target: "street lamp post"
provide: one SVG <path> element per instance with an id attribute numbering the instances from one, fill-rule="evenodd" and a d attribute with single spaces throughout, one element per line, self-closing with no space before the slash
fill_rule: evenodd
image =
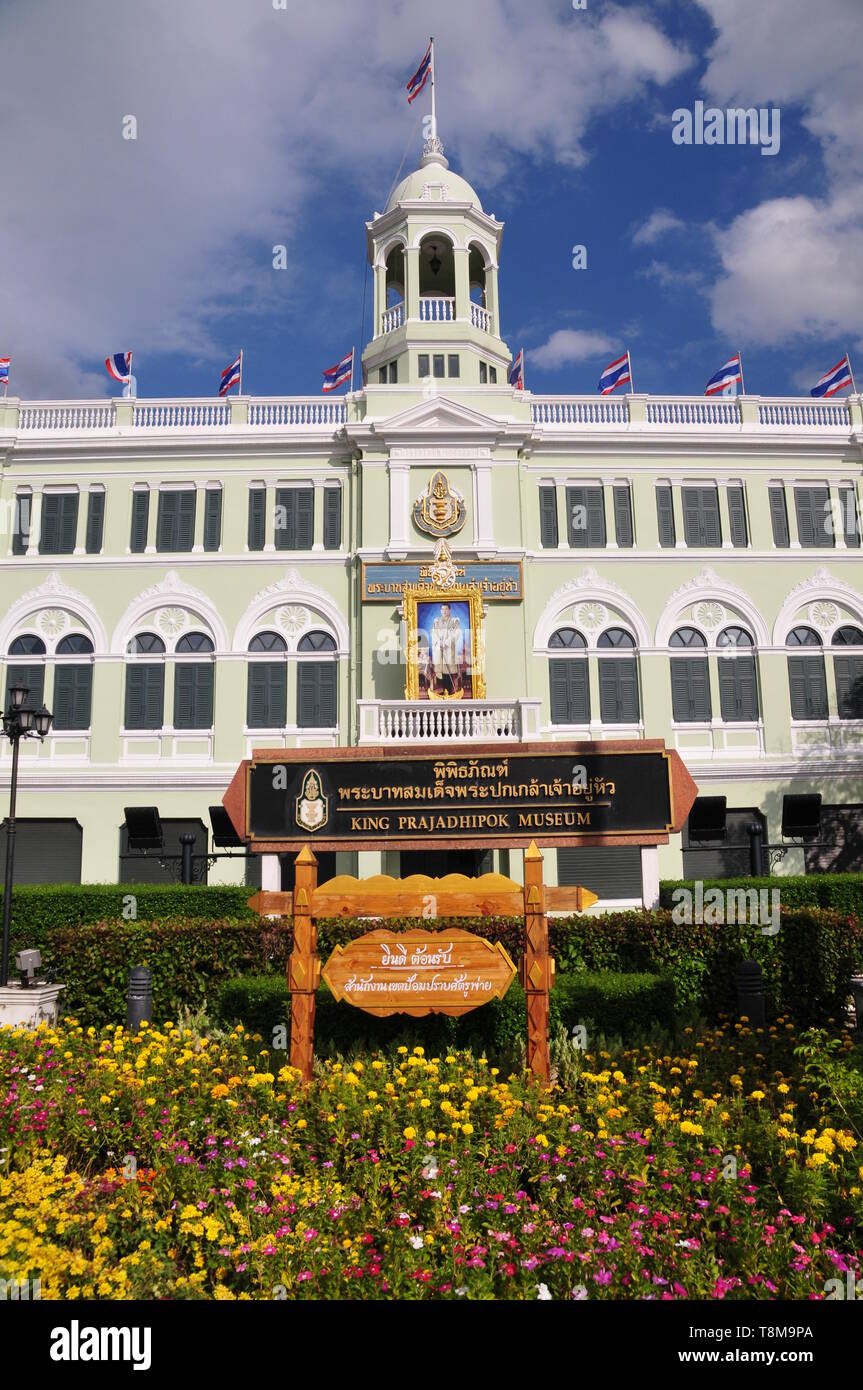
<path id="1" fill-rule="evenodd" d="M 12 746 L 12 757 L 9 814 L 6 824 L 6 855 L 3 906 L 2 945 L 2 958 L 0 962 L 0 987 L 7 987 L 8 981 L 12 889 L 13 885 L 17 787 L 19 748 L 21 738 L 36 737 L 42 740 L 49 732 L 53 717 L 44 705 L 37 712 L 25 704 L 29 689 L 17 683 L 9 687 L 9 704 L 2 717 L 2 727 Z"/>

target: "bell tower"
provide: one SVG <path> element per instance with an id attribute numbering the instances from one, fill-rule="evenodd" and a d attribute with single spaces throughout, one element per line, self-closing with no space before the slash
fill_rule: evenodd
<path id="1" fill-rule="evenodd" d="M 368 257 L 373 270 L 373 335 L 362 354 L 364 383 L 371 387 L 387 384 L 422 388 L 430 380 L 449 387 L 506 386 L 512 355 L 501 337 L 498 291 L 498 259 L 504 224 L 485 212 L 475 191 L 467 181 L 451 170 L 438 137 L 426 140 L 418 168 L 396 186 L 385 209 L 366 224 Z"/>

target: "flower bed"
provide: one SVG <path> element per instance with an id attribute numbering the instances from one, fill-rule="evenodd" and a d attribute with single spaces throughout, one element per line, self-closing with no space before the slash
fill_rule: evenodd
<path id="1" fill-rule="evenodd" d="M 429 1057 L 419 1048 L 322 1064 L 307 1090 L 283 1058 L 242 1029 L 211 1039 L 167 1025 L 133 1037 L 118 1029 L 85 1029 L 71 1020 L 55 1031 L 1 1030 L 0 1041 L 0 1277 L 41 1279 L 42 1298 L 614 1298 L 823 1298 L 827 1281 L 861 1269 L 860 1073 L 847 1036 L 828 1055 L 817 1038 L 808 1063 L 794 1054 L 795 1032 L 785 1023 L 755 1034 L 743 1023 L 688 1034 L 677 1054 L 645 1045 L 611 1054 L 557 1053 L 566 1085 L 543 1093 L 525 1077 L 503 1077 L 488 1059 L 458 1052 Z"/>

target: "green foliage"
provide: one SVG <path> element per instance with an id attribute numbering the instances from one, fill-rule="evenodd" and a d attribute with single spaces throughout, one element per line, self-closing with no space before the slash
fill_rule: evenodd
<path id="1" fill-rule="evenodd" d="M 701 880 L 705 894 L 711 888 L 718 888 L 723 891 L 734 888 L 780 890 L 782 909 L 795 909 L 809 907 L 820 907 L 863 918 L 863 873 L 814 873 L 803 875 L 722 878 Z M 673 892 L 682 887 L 694 892 L 694 880 L 663 880 L 660 885 L 660 907 L 670 909 L 674 906 Z"/>
<path id="2" fill-rule="evenodd" d="M 246 903 L 253 891 L 244 885 L 192 886 L 176 884 L 110 884 L 24 885 L 15 887 L 12 896 L 12 931 L 29 935 L 44 928 L 94 924 L 114 919 L 150 922 L 168 919 L 255 919 L 255 915 Z M 131 916 L 130 899 L 134 899 L 134 917 Z M 4 892 L 0 887 L 0 906 Z"/>

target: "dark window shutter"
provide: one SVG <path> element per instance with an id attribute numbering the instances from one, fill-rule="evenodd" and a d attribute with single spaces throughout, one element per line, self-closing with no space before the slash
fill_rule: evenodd
<path id="1" fill-rule="evenodd" d="M 287 668 L 284 662 L 249 663 L 247 694 L 247 728 L 282 728 L 286 722 L 286 686 Z"/>
<path id="2" fill-rule="evenodd" d="M 560 885 L 583 886 L 598 894 L 600 900 L 642 900 L 642 868 L 640 847 L 631 845 L 611 846 L 578 846 L 557 850 L 558 881 Z"/>
<path id="3" fill-rule="evenodd" d="M 672 486 L 665 484 L 656 486 L 656 500 L 659 540 L 660 546 L 664 548 L 674 548 L 676 541 L 676 535 L 674 515 Z"/>
<path id="4" fill-rule="evenodd" d="M 90 728 L 93 667 L 89 664 L 75 665 L 58 665 L 55 669 L 55 676 L 53 702 L 54 725 L 55 729 L 82 730 Z"/>
<path id="5" fill-rule="evenodd" d="M 29 544 L 30 528 L 32 512 L 32 494 L 18 494 L 16 497 L 12 549 L 14 555 L 21 555 L 25 554 Z"/>
<path id="6" fill-rule="evenodd" d="M 790 536 L 784 487 L 770 487 L 769 492 L 769 501 L 774 544 L 778 548 L 788 548 L 790 544 Z"/>
<path id="7" fill-rule="evenodd" d="M 633 546 L 633 529 L 630 490 L 628 485 L 614 486 L 613 493 L 616 540 L 619 547 L 628 548 Z"/>
<path id="8" fill-rule="evenodd" d="M 193 550 L 195 524 L 197 489 L 188 489 L 180 491 L 175 494 L 178 498 L 177 531 L 176 550 L 181 551 L 189 551 Z"/>
<path id="9" fill-rule="evenodd" d="M 861 543 L 859 530 L 857 513 L 856 496 L 854 487 L 839 487 L 839 498 L 842 514 L 842 523 L 846 546 L 850 548 L 859 548 Z"/>
<path id="10" fill-rule="evenodd" d="M 219 550 L 221 539 L 222 501 L 222 488 L 208 488 L 205 493 L 204 538 L 203 543 L 205 552 L 215 552 Z"/>
<path id="11" fill-rule="evenodd" d="M 639 705 L 637 679 L 637 660 L 629 658 L 599 658 L 600 710 L 602 723 L 633 723 L 639 720 Z"/>
<path id="12" fill-rule="evenodd" d="M 164 684 L 164 668 L 162 664 L 149 663 L 138 665 L 127 665 L 126 670 L 126 692 L 124 722 L 126 729 L 161 729 L 163 722 Z"/>
<path id="13" fill-rule="evenodd" d="M 6 684 L 6 695 L 4 703 L 4 709 L 8 707 L 9 701 L 8 691 L 11 685 L 19 684 L 27 688 L 29 692 L 25 702 L 28 707 L 37 709 L 42 706 L 44 695 L 44 679 L 45 669 L 43 665 L 24 665 L 16 664 L 7 667 Z"/>
<path id="14" fill-rule="evenodd" d="M 266 488 L 251 488 L 249 492 L 248 539 L 248 547 L 250 551 L 260 551 L 264 549 L 265 535 Z"/>
<path id="15" fill-rule="evenodd" d="M 324 491 L 324 548 L 328 550 L 338 550 L 341 546 L 342 524 L 342 487 L 326 487 Z"/>
<path id="16" fill-rule="evenodd" d="M 297 527 L 295 548 L 299 550 L 311 550 L 313 546 L 314 532 L 314 488 L 296 490 L 297 501 Z"/>
<path id="17" fill-rule="evenodd" d="M 718 493 L 715 488 L 702 488 L 701 493 L 701 500 L 703 545 L 713 548 L 721 546 L 721 529 L 719 508 Z"/>
<path id="18" fill-rule="evenodd" d="M 160 552 L 177 550 L 177 536 L 178 530 L 177 521 L 180 493 L 173 491 L 160 491 L 158 501 L 156 549 Z"/>
<path id="19" fill-rule="evenodd" d="M 276 515 L 275 546 L 277 550 L 293 550 L 297 549 L 296 539 L 297 535 L 297 499 L 300 492 L 296 489 L 276 489 Z"/>
<path id="20" fill-rule="evenodd" d="M 742 485 L 729 485 L 727 492 L 731 542 L 734 547 L 747 547 L 748 539 L 744 492 Z"/>
<path id="21" fill-rule="evenodd" d="M 130 549 L 132 553 L 142 553 L 146 550 L 148 526 L 149 502 L 149 490 L 135 490 L 132 496 L 132 521 L 131 526 Z"/>
<path id="22" fill-rule="evenodd" d="M 759 712 L 755 658 L 751 655 L 739 655 L 731 657 L 720 657 L 718 666 L 721 716 L 725 722 L 750 722 L 757 719 Z"/>
<path id="23" fill-rule="evenodd" d="M 39 543 L 39 552 L 43 554 L 53 554 L 58 552 L 59 530 L 59 497 L 55 495 L 43 494 L 42 500 L 41 521 Z"/>
<path id="24" fill-rule="evenodd" d="M 571 548 L 587 548 L 588 540 L 586 519 L 587 511 L 587 489 L 580 487 L 567 487 L 566 492 L 567 520 L 568 543 Z M 576 510 L 584 512 L 585 525 L 581 525 L 581 518 L 579 518 L 579 526 L 575 525 L 575 516 Z"/>
<path id="25" fill-rule="evenodd" d="M 337 665 L 332 662 L 304 662 L 299 663 L 297 667 L 298 684 L 297 723 L 299 727 L 333 727 L 337 721 Z"/>
<path id="26" fill-rule="evenodd" d="M 673 717 L 676 722 L 699 722 L 709 720 L 712 713 L 710 693 L 708 662 L 706 657 L 679 658 L 671 658 L 671 676 Z"/>
<path id="27" fill-rule="evenodd" d="M 801 547 L 808 548 L 833 546 L 836 540 L 827 527 L 829 496 L 829 489 L 822 487 L 797 487 L 795 491 L 795 502 L 798 524 L 798 532 Z"/>
<path id="28" fill-rule="evenodd" d="M 684 523 L 684 534 L 685 542 L 688 547 L 697 547 L 702 545 L 701 532 L 701 515 L 699 489 L 683 487 L 682 492 L 682 499 Z"/>
<path id="29" fill-rule="evenodd" d="M 603 490 L 601 487 L 587 489 L 588 529 L 588 546 L 592 548 L 601 548 L 606 546 L 606 537 L 605 514 Z"/>
<path id="30" fill-rule="evenodd" d="M 550 702 L 551 724 L 589 724 L 590 713 L 588 662 L 586 658 L 553 658 L 549 662 Z"/>
<path id="31" fill-rule="evenodd" d="M 834 655 L 834 670 L 836 686 L 838 714 L 841 719 L 863 719 L 863 657 Z"/>
<path id="32" fill-rule="evenodd" d="M 210 728 L 213 721 L 213 665 L 208 662 L 180 663 L 175 665 L 174 706 L 173 726 L 178 729 L 197 729 Z"/>
<path id="33" fill-rule="evenodd" d="M 542 548 L 557 548 L 559 543 L 557 507 L 557 492 L 556 487 L 539 487 L 540 515 L 540 539 Z"/>
<path id="34" fill-rule="evenodd" d="M 825 719 L 828 713 L 825 670 L 823 656 L 788 656 L 789 683 L 792 719 Z"/>
<path id="35" fill-rule="evenodd" d="M 721 531 L 717 492 L 715 488 L 683 487 L 682 494 L 686 546 L 715 548 L 721 546 Z"/>
<path id="36" fill-rule="evenodd" d="M 43 495 L 39 552 L 46 554 L 69 554 L 74 551 L 77 525 L 78 503 L 78 494 L 48 494 Z"/>
<path id="37" fill-rule="evenodd" d="M 88 554 L 97 554 L 101 552 L 103 540 L 105 508 L 105 491 L 94 490 L 89 493 L 85 548 Z"/>

